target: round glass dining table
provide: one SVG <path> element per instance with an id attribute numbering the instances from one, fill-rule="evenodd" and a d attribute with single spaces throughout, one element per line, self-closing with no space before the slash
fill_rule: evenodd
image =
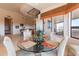
<path id="1" fill-rule="evenodd" d="M 28 48 L 27 49 L 28 45 L 25 47 L 24 46 L 22 43 L 27 42 L 29 41 L 21 41 L 23 40 L 19 41 L 17 45 L 20 49 L 28 52 L 39 53 L 44 52 L 48 52 L 56 49 L 59 45 L 60 44 L 56 41 L 50 40 L 44 40 L 44 42 L 42 44 L 38 43 L 40 44 L 36 44 Z M 31 45 L 33 44 L 29 43 L 27 43 Z M 35 43 L 34 41 L 30 41 L 30 42 L 34 42 Z"/>

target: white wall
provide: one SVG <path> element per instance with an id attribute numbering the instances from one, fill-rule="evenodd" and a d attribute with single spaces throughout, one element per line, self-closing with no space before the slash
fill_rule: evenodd
<path id="1" fill-rule="evenodd" d="M 52 17 L 52 34 L 55 34 L 55 28 L 56 26 L 55 21 L 55 17 Z"/>
<path id="2" fill-rule="evenodd" d="M 4 33 L 4 20 L 3 17 L 2 19 L 0 15 L 0 35 L 2 35 L 3 37 Z"/>
<path id="3" fill-rule="evenodd" d="M 27 19 L 23 19 L 23 16 L 20 14 L 16 12 L 6 10 L 2 9 L 0 9 L 0 35 L 4 35 L 5 34 L 4 30 L 5 31 L 4 21 L 4 17 L 9 16 L 13 17 L 12 18 L 13 26 L 12 25 L 13 29 L 13 32 L 11 33 L 15 34 L 19 34 L 19 29 L 16 29 L 15 26 L 21 24 L 27 24 Z"/>
<path id="4" fill-rule="evenodd" d="M 79 18 L 79 8 L 77 9 L 76 9 L 72 11 L 72 16 L 71 14 L 72 18 L 72 19 Z"/>

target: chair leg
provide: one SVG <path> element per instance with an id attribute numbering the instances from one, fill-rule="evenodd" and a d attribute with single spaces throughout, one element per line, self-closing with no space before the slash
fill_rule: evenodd
<path id="1" fill-rule="evenodd" d="M 58 55 L 58 51 L 56 49 L 56 57 Z"/>

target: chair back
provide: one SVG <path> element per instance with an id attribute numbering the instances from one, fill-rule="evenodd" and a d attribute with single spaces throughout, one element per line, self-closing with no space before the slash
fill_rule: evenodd
<path id="1" fill-rule="evenodd" d="M 62 41 L 59 46 L 58 49 L 58 56 L 64 56 L 65 50 L 68 40 L 67 38 L 67 40 L 66 39 L 62 40 Z"/>
<path id="2" fill-rule="evenodd" d="M 15 56 L 16 54 L 16 53 L 15 49 L 11 40 L 12 39 L 7 36 L 5 36 L 4 39 L 3 43 L 7 51 L 7 55 L 10 56 Z"/>
<path id="3" fill-rule="evenodd" d="M 31 38 L 32 36 L 32 32 L 28 30 L 24 30 L 23 33 L 23 40 L 27 40 Z"/>
<path id="4" fill-rule="evenodd" d="M 50 40 L 54 40 L 55 38 L 55 33 L 54 35 L 52 31 L 50 34 Z"/>

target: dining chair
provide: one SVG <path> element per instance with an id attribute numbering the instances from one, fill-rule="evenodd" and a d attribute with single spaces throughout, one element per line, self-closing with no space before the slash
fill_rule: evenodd
<path id="1" fill-rule="evenodd" d="M 63 39 L 60 43 L 60 44 L 57 51 L 58 51 L 57 54 L 59 56 L 64 56 L 65 51 L 68 41 L 68 39 Z"/>
<path id="2" fill-rule="evenodd" d="M 52 32 L 50 34 L 50 40 L 58 40 L 56 41 L 60 40 L 60 42 L 63 38 L 63 36 L 57 35 Z"/>
<path id="3" fill-rule="evenodd" d="M 66 39 L 62 40 L 57 48 L 57 49 L 47 52 L 45 52 L 41 53 L 43 57 L 44 56 L 64 56 L 65 50 L 68 40 L 64 40 Z"/>
<path id="4" fill-rule="evenodd" d="M 22 50 L 15 51 L 15 49 L 11 40 L 12 39 L 7 36 L 5 36 L 4 39 L 3 43 L 5 48 L 6 48 L 7 54 L 9 56 L 34 56 L 34 54 L 33 53 Z"/>
<path id="5" fill-rule="evenodd" d="M 52 31 L 50 34 L 50 40 L 54 40 L 55 39 L 54 36 L 55 36 Z"/>
<path id="6" fill-rule="evenodd" d="M 16 56 L 16 52 L 12 42 L 11 40 L 12 39 L 7 36 L 5 36 L 4 39 L 3 43 L 6 49 L 8 57 L 9 56 Z"/>
<path id="7" fill-rule="evenodd" d="M 27 29 L 28 30 L 24 30 L 23 33 L 23 40 L 27 40 L 31 38 L 32 36 L 32 32 Z"/>

